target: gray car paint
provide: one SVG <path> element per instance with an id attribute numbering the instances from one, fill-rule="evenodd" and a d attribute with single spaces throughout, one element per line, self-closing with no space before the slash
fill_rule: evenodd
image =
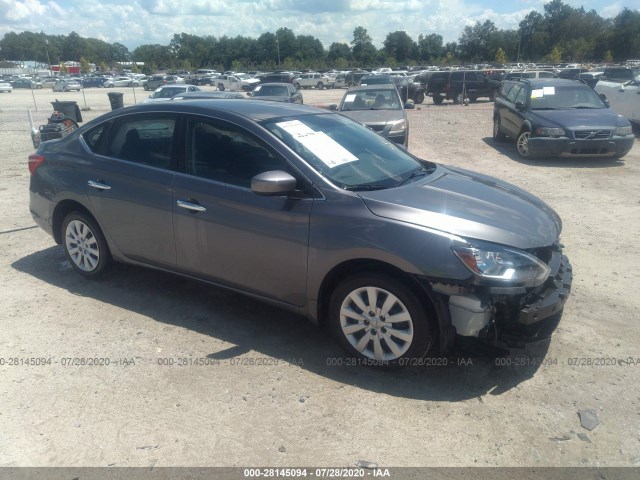
<path id="1" fill-rule="evenodd" d="M 234 289 L 302 311 L 312 318 L 317 318 L 316 305 L 323 282 L 334 268 L 355 259 L 378 261 L 413 275 L 454 280 L 465 280 L 473 276 L 451 252 L 451 247 L 466 245 L 465 236 L 523 248 L 548 245 L 557 239 L 561 225 L 558 217 L 546 204 L 520 189 L 490 177 L 443 167 L 423 180 L 405 186 L 373 192 L 349 192 L 336 187 L 254 121 L 281 116 L 332 114 L 310 107 L 272 102 L 243 102 L 221 99 L 148 104 L 122 109 L 102 116 L 57 142 L 45 142 L 38 151 L 48 158 L 31 178 L 31 212 L 37 223 L 60 241 L 59 232 L 52 232 L 54 209 L 58 203 L 71 199 L 86 208 L 101 224 L 114 259 L 173 271 Z M 268 142 L 299 171 L 303 182 L 316 192 L 303 198 L 262 197 L 245 188 L 216 185 L 211 181 L 144 166 L 124 167 L 118 161 L 93 155 L 78 138 L 95 124 L 122 115 L 157 111 L 214 116 L 240 125 Z M 186 197 L 208 207 L 207 215 L 185 213 L 175 208 L 175 200 Z M 87 180 L 111 181 L 119 187 L 109 191 L 113 197 L 87 189 Z"/>

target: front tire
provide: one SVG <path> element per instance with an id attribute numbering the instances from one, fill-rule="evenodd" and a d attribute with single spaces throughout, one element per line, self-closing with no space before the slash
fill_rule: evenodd
<path id="1" fill-rule="evenodd" d="M 443 103 L 444 99 L 444 97 L 440 95 L 434 94 L 432 98 L 433 98 L 433 103 L 437 105 L 441 105 Z"/>
<path id="2" fill-rule="evenodd" d="M 341 282 L 332 294 L 329 312 L 332 331 L 338 340 L 351 355 L 373 366 L 402 366 L 407 359 L 424 357 L 432 342 L 432 337 L 427 311 L 413 291 L 403 282 L 382 274 L 372 273 L 355 274 Z"/>
<path id="3" fill-rule="evenodd" d="M 322 82 L 318 82 L 317 84 L 317 88 L 318 90 L 322 90 L 324 87 L 323 83 Z"/>
<path id="4" fill-rule="evenodd" d="M 421 104 L 424 102 L 425 96 L 423 92 L 418 92 L 414 97 L 414 103 L 417 104 Z"/>
<path id="5" fill-rule="evenodd" d="M 529 140 L 531 136 L 530 132 L 525 130 L 520 133 L 516 141 L 516 147 L 519 155 L 524 158 L 530 158 L 529 145 Z"/>
<path id="6" fill-rule="evenodd" d="M 501 127 L 501 121 L 499 116 L 494 117 L 493 128 L 493 137 L 494 141 L 499 142 L 503 142 L 507 136 L 502 132 Z"/>
<path id="7" fill-rule="evenodd" d="M 218 84 L 218 90 L 220 91 L 224 91 L 225 89 L 224 85 L 222 84 Z"/>
<path id="8" fill-rule="evenodd" d="M 111 264 L 111 257 L 107 243 L 101 230 L 90 216 L 82 212 L 72 212 L 63 220 L 61 228 L 61 237 L 65 256 L 76 272 L 87 278 L 95 278 L 103 274 Z"/>

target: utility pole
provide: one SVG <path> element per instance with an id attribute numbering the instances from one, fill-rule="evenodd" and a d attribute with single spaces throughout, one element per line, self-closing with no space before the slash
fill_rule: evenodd
<path id="1" fill-rule="evenodd" d="M 278 69 L 280 66 L 280 58 L 279 41 L 277 37 L 276 38 L 277 51 L 277 55 Z"/>

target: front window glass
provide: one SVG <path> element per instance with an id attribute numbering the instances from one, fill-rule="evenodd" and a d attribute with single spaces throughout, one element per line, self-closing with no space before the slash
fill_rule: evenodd
<path id="1" fill-rule="evenodd" d="M 582 85 L 570 85 L 568 86 L 551 86 L 540 88 L 535 88 L 531 90 L 531 110 L 576 109 L 601 109 L 606 107 L 600 97 L 589 87 Z"/>
<path id="2" fill-rule="evenodd" d="M 285 160 L 274 152 L 259 139 L 235 126 L 221 121 L 194 120 L 190 122 L 188 134 L 186 171 L 188 174 L 229 184 L 249 188 L 253 177 L 267 171 L 280 170 L 295 174 Z"/>
<path id="3" fill-rule="evenodd" d="M 388 188 L 400 185 L 418 170 L 435 168 L 433 164 L 425 162 L 424 164 L 388 140 L 356 122 L 339 115 L 307 115 L 293 118 L 266 121 L 262 124 L 285 143 L 312 167 L 339 187 L 354 190 Z"/>

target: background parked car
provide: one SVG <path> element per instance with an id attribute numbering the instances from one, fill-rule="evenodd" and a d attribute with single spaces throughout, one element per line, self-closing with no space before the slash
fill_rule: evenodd
<path id="1" fill-rule="evenodd" d="M 255 87 L 253 91 L 249 92 L 250 98 L 254 99 L 303 104 L 303 98 L 301 93 L 290 83 L 262 83 Z"/>
<path id="2" fill-rule="evenodd" d="M 145 103 L 161 101 L 166 101 L 171 100 L 175 96 L 183 93 L 190 92 L 196 92 L 201 91 L 199 87 L 192 85 L 185 84 L 183 85 L 174 84 L 172 85 L 165 85 L 155 90 L 148 98 L 144 99 L 141 103 Z"/>
<path id="3" fill-rule="evenodd" d="M 591 88 L 595 88 L 595 86 L 601 78 L 604 72 L 602 71 L 592 71 L 588 72 L 584 72 L 576 75 L 575 79 L 579 80 L 586 84 Z"/>
<path id="4" fill-rule="evenodd" d="M 5 93 L 11 93 L 13 90 L 13 86 L 8 82 L 3 81 L 1 82 L 0 83 L 0 92 Z"/>
<path id="5" fill-rule="evenodd" d="M 403 104 L 402 100 L 394 84 L 369 85 L 349 88 L 345 93 L 339 105 L 331 105 L 329 108 L 363 124 L 394 142 L 407 146 L 409 137 L 409 124 L 404 108 L 415 108 L 412 103 Z"/>
<path id="6" fill-rule="evenodd" d="M 518 154 L 523 157 L 581 156 L 621 158 L 629 152 L 635 142 L 631 126 L 625 118 L 612 111 L 592 89 L 579 80 L 555 79 L 525 79 L 504 81 L 494 104 L 493 123 L 493 138 L 500 143 L 507 136 L 515 139 Z"/>
<path id="7" fill-rule="evenodd" d="M 413 81 L 413 77 L 387 74 L 378 74 L 374 75 L 365 75 L 360 80 L 360 85 L 375 85 L 390 84 L 395 85 L 404 104 L 409 99 L 413 100 L 417 105 L 423 103 L 425 96 L 425 87 L 419 83 Z"/>
<path id="8" fill-rule="evenodd" d="M 151 75 L 147 80 L 142 83 L 143 88 L 147 91 L 151 90 L 155 90 L 160 87 L 167 84 L 167 75 Z"/>
<path id="9" fill-rule="evenodd" d="M 333 88 L 335 81 L 334 79 L 333 83 L 327 75 L 315 72 L 308 72 L 310 73 L 305 73 L 295 78 L 294 83 L 297 89 L 306 88 L 315 88 L 319 89 L 328 88 Z"/>
<path id="10" fill-rule="evenodd" d="M 102 88 L 104 87 L 105 79 L 105 77 L 99 76 L 92 76 L 90 77 L 84 77 L 81 81 L 82 86 L 85 88 L 95 87 Z"/>
<path id="11" fill-rule="evenodd" d="M 53 92 L 66 92 L 74 90 L 79 91 L 81 90 L 82 86 L 79 81 L 68 79 L 58 79 L 52 87 Z"/>
<path id="12" fill-rule="evenodd" d="M 105 79 L 103 86 L 108 88 L 119 87 L 135 87 L 139 86 L 139 82 L 135 79 L 129 77 L 123 76 L 118 77 L 110 78 L 109 77 Z"/>
<path id="13" fill-rule="evenodd" d="M 293 84 L 296 77 L 295 73 L 289 72 L 274 72 L 260 75 L 258 77 L 260 84 L 267 83 L 286 83 Z"/>
<path id="14" fill-rule="evenodd" d="M 34 80 L 29 78 L 23 77 L 24 78 L 19 78 L 12 81 L 11 83 L 14 89 L 15 88 L 39 89 L 43 88 L 42 82 Z"/>
<path id="15" fill-rule="evenodd" d="M 594 88 L 595 92 L 608 102 L 611 109 L 617 113 L 624 116 L 631 122 L 640 128 L 640 75 L 634 80 L 622 83 L 605 80 L 598 81 Z"/>
<path id="16" fill-rule="evenodd" d="M 470 70 L 457 70 L 453 71 L 448 71 L 432 72 L 429 81 L 426 85 L 426 94 L 432 96 L 434 104 L 442 104 L 445 99 L 452 99 L 454 104 L 461 104 L 466 96 L 473 103 L 480 97 L 487 97 L 491 102 L 495 97 L 495 95 L 500 85 L 499 81 L 490 79 L 482 72 Z"/>
<path id="17" fill-rule="evenodd" d="M 627 82 L 635 80 L 640 74 L 640 69 L 636 68 L 622 67 L 608 67 L 604 69 L 601 79 L 613 82 Z"/>

